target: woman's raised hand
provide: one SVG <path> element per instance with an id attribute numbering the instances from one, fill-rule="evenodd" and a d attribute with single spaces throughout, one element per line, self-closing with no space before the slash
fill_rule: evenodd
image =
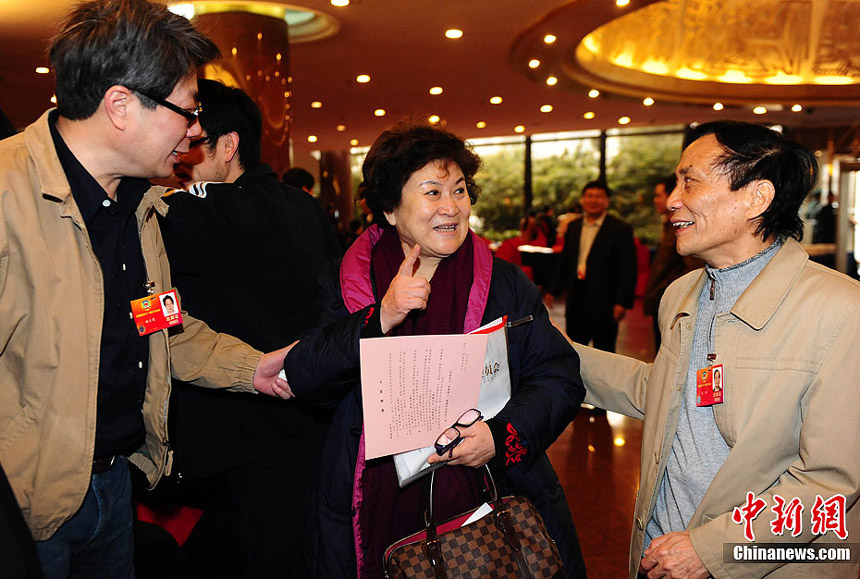
<path id="1" fill-rule="evenodd" d="M 383 333 L 387 333 L 393 328 L 400 324 L 412 310 L 426 308 L 430 292 L 430 282 L 425 278 L 414 274 L 420 251 L 420 246 L 416 244 L 402 262 L 397 274 L 392 281 L 382 300 L 380 310 L 380 320 Z"/>

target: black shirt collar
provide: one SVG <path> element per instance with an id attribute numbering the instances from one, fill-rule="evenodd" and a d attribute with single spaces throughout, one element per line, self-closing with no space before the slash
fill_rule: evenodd
<path id="1" fill-rule="evenodd" d="M 72 194 L 84 220 L 88 225 L 100 208 L 104 207 L 111 211 L 134 212 L 139 204 L 144 194 L 150 188 L 150 183 L 145 179 L 126 177 L 122 178 L 118 187 L 116 196 L 117 202 L 112 201 L 104 189 L 77 159 L 66 144 L 56 127 L 58 113 L 55 109 L 49 116 L 49 125 L 51 134 L 60 163 L 69 182 Z M 105 201 L 109 202 L 106 206 Z"/>

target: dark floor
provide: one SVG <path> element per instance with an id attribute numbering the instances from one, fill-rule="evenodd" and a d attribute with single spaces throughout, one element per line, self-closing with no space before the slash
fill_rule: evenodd
<path id="1" fill-rule="evenodd" d="M 550 449 L 548 453 L 563 485 L 574 517 L 590 579 L 612 579 L 626 577 L 632 516 L 638 483 L 642 426 L 640 421 L 612 413 L 600 413 L 584 409 Z M 617 349 L 619 353 L 649 361 L 653 360 L 654 348 L 650 319 L 642 314 L 641 300 L 637 300 L 634 307 L 620 325 Z M 550 314 L 559 327 L 564 328 L 563 308 L 555 307 Z"/>

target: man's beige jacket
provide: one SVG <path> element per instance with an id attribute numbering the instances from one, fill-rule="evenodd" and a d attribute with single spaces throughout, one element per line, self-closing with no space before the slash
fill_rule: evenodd
<path id="1" fill-rule="evenodd" d="M 88 233 L 56 153 L 45 114 L 21 134 L 0 142 L 0 461 L 36 540 L 48 539 L 81 505 L 90 481 L 96 425 L 97 389 L 104 296 L 102 269 L 90 246 Z M 250 391 L 254 370 L 262 354 L 232 337 L 215 333 L 203 323 L 185 314 L 182 331 L 168 337 L 166 329 L 148 336 L 149 364 L 143 412 L 146 429 L 146 443 L 131 459 L 154 485 L 170 469 L 171 453 L 166 430 L 171 375 L 206 386 Z M 146 273 L 158 292 L 171 288 L 169 268 L 156 217 L 168 209 L 160 197 L 165 189 L 153 186 L 144 196 L 136 212 Z"/>
<path id="2" fill-rule="evenodd" d="M 724 544 L 766 545 L 770 543 L 837 543 L 860 543 L 860 507 L 857 503 L 860 480 L 860 283 L 810 261 L 799 243 L 788 239 L 728 313 L 718 314 L 714 323 L 715 363 L 724 365 L 724 402 L 713 407 L 717 425 L 731 452 L 713 480 L 688 526 L 693 546 L 714 578 L 798 578 L 858 579 L 858 563 L 736 563 L 724 558 Z M 652 514 L 675 434 L 693 338 L 698 298 L 708 276 L 698 269 L 671 284 L 660 304 L 659 321 L 663 342 L 653 365 L 577 345 L 590 404 L 644 420 L 639 491 L 636 500 L 630 558 L 630 578 L 635 578 L 643 548 L 644 530 Z M 847 541 L 840 541 L 832 531 L 820 536 L 812 535 L 811 514 L 817 495 L 825 499 L 842 494 L 847 502 Z M 804 506 L 801 536 L 776 536 L 771 532 L 776 494 L 787 502 L 798 497 Z M 750 490 L 768 506 L 753 522 L 755 544 L 745 541 L 743 526 L 732 521 L 733 508 L 743 505 Z"/>

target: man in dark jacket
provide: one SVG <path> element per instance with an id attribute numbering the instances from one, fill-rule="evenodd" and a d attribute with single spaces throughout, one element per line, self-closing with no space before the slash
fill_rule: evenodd
<path id="1" fill-rule="evenodd" d="M 657 317 L 660 301 L 667 287 L 674 281 L 686 273 L 693 270 L 704 266 L 704 262 L 691 256 L 681 256 L 677 253 L 675 230 L 669 218 L 671 213 L 668 209 L 667 200 L 669 196 L 675 189 L 677 181 L 675 174 L 660 180 L 655 186 L 653 202 L 656 210 L 662 221 L 662 233 L 651 264 L 643 301 L 644 314 L 652 317 L 652 327 L 655 340 L 655 352 L 660 350 L 661 338 Z"/>
<path id="2" fill-rule="evenodd" d="M 636 252 L 631 225 L 608 214 L 611 191 L 603 181 L 591 181 L 584 186 L 581 199 L 584 215 L 570 224 L 567 230 L 560 261 L 552 284 L 546 298 L 547 306 L 551 307 L 555 297 L 567 289 L 566 312 L 566 332 L 573 341 L 587 345 L 592 340 L 595 348 L 614 352 L 619 323 L 633 305 L 637 273 Z"/>
<path id="3" fill-rule="evenodd" d="M 162 228 L 175 282 L 180 289 L 186 308 L 215 328 L 229 331 L 255 345 L 290 343 L 302 332 L 316 277 L 325 262 L 340 255 L 340 248 L 328 219 L 316 201 L 306 193 L 281 183 L 272 169 L 260 161 L 261 113 L 246 93 L 210 80 L 199 80 L 202 134 L 174 170 L 182 182 L 196 181 L 166 198 L 170 209 Z M 311 494 L 316 485 L 319 460 L 328 422 L 323 414 L 296 401 L 269 400 L 253 396 L 224 396 L 179 385 L 174 392 L 176 463 L 185 483 L 213 494 L 186 550 L 197 573 L 209 577 L 303 577 L 295 559 Z"/>

